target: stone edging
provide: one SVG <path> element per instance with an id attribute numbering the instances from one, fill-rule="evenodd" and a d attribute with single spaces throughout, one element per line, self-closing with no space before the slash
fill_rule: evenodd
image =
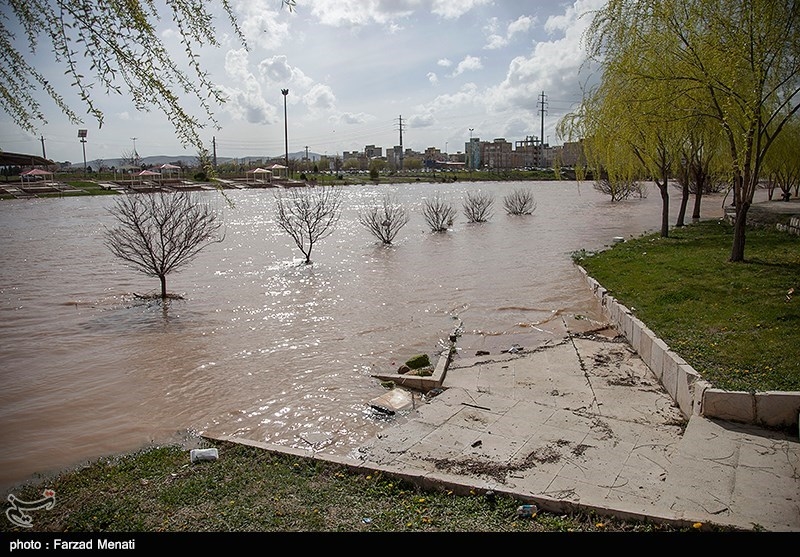
<path id="1" fill-rule="evenodd" d="M 800 217 L 791 217 L 788 225 L 786 225 L 779 223 L 776 224 L 776 228 L 780 231 L 787 232 L 796 235 L 800 235 Z"/>
<path id="2" fill-rule="evenodd" d="M 800 391 L 772 391 L 751 393 L 742 391 L 730 391 L 714 388 L 697 373 L 689 364 L 673 351 L 627 308 L 615 300 L 604 287 L 591 277 L 583 267 L 577 265 L 596 298 L 601 302 L 603 314 L 618 331 L 622 333 L 640 357 L 675 401 L 684 417 L 688 418 L 694 415 L 768 427 L 797 427 L 800 420 Z"/>

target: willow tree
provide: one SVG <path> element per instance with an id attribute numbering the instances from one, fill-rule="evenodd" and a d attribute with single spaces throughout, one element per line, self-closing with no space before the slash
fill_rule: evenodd
<path id="1" fill-rule="evenodd" d="M 633 31 L 646 35 L 647 29 L 633 29 L 624 48 L 606 59 L 604 71 L 600 84 L 584 96 L 581 110 L 559 122 L 559 134 L 571 136 L 578 131 L 585 136 L 585 148 L 597 179 L 606 175 L 609 184 L 632 184 L 644 177 L 650 178 L 658 186 L 662 202 L 660 235 L 666 238 L 669 234 L 669 183 L 680 146 L 685 136 L 684 122 L 674 111 L 676 100 L 657 82 L 639 78 L 644 69 L 640 55 L 639 41 L 632 37 Z"/>
<path id="2" fill-rule="evenodd" d="M 798 153 L 800 149 L 800 122 L 796 117 L 786 127 L 783 133 L 776 140 L 765 161 L 765 173 L 768 177 L 771 187 L 777 187 L 781 192 L 781 199 L 788 202 L 791 198 L 792 191 L 797 192 L 800 187 L 800 157 Z"/>
<path id="3" fill-rule="evenodd" d="M 214 106 L 224 103 L 225 99 L 202 65 L 197 51 L 205 46 L 219 47 L 218 34 L 226 33 L 211 10 L 215 4 L 221 8 L 236 39 L 247 46 L 228 0 L 207 3 L 190 0 L 166 0 L 162 3 L 100 0 L 3 0 L 3 15 L 0 24 L 0 106 L 21 129 L 35 134 L 38 127 L 47 123 L 37 92 L 41 90 L 73 124 L 83 124 L 78 112 L 85 111 L 102 127 L 104 115 L 94 100 L 98 96 L 117 94 L 129 97 L 137 110 L 146 111 L 155 108 L 168 118 L 183 144 L 203 148 L 200 131 L 209 121 L 215 125 Z M 26 54 L 37 54 L 45 49 L 58 64 L 54 65 L 58 72 L 67 75 L 82 104 L 82 110 L 69 104 L 52 83 L 53 79 L 33 65 Z M 160 38 L 162 19 L 169 21 L 179 34 L 185 57 L 181 57 L 168 50 Z M 295 0 L 281 0 L 280 5 L 293 9 Z M 192 114 L 194 107 L 200 108 L 199 115 Z"/>
<path id="4" fill-rule="evenodd" d="M 800 5 L 793 1 L 759 0 L 608 0 L 607 5 L 596 13 L 587 32 L 589 55 L 603 65 L 603 79 L 612 79 L 617 72 L 640 83 L 652 82 L 673 98 L 680 97 L 721 128 L 730 160 L 735 209 L 734 235 L 729 261 L 744 261 L 747 214 L 759 185 L 763 165 L 770 147 L 800 106 Z"/>
<path id="5" fill-rule="evenodd" d="M 719 127 L 710 120 L 693 114 L 687 121 L 687 134 L 686 139 L 681 149 L 681 163 L 685 168 L 688 185 L 689 193 L 694 193 L 694 203 L 692 213 L 692 219 L 701 219 L 701 204 L 703 196 L 707 191 L 712 191 L 720 181 L 722 176 L 727 175 L 730 168 L 730 162 L 725 152 Z"/>

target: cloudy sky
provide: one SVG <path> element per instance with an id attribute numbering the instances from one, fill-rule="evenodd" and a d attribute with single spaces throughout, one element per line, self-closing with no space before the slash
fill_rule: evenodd
<path id="1" fill-rule="evenodd" d="M 560 117 L 577 106 L 584 88 L 598 78 L 584 63 L 582 32 L 604 0 L 299 0 L 293 13 L 280 7 L 280 0 L 231 0 L 250 49 L 246 50 L 234 39 L 224 17 L 219 17 L 220 48 L 201 50 L 201 61 L 228 98 L 224 106 L 214 108 L 220 129 L 206 128 L 203 141 L 214 142 L 219 157 L 276 156 L 284 154 L 284 89 L 289 89 L 287 103 L 289 152 L 307 151 L 331 156 L 373 145 L 386 149 L 400 144 L 401 122 L 404 147 L 420 151 L 432 146 L 451 153 L 462 152 L 471 135 L 487 141 L 502 137 L 512 142 L 531 136 L 540 137 L 544 102 L 544 140 L 552 145 L 562 143 L 553 130 Z M 81 164 L 83 156 L 76 130 L 87 128 L 87 160 L 117 158 L 135 147 L 139 155 L 196 156 L 196 149 L 182 147 L 165 116 L 155 112 L 137 112 L 128 97 L 103 95 L 100 99 L 106 120 L 101 128 L 88 117 L 82 126 L 73 125 L 50 104 L 43 105 L 49 121 L 34 135 L 19 130 L 5 114 L 0 114 L 0 148 L 6 151 L 41 154 L 43 136 L 47 158 Z M 44 51 L 33 60 L 37 68 L 58 82 L 60 72 Z M 162 40 L 183 55 L 170 21 L 163 21 Z"/>

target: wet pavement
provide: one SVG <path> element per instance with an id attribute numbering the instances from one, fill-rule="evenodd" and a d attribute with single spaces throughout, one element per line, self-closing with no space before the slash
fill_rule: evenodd
<path id="1" fill-rule="evenodd" d="M 800 439 L 797 435 L 694 415 L 687 419 L 630 345 L 610 326 L 582 318 L 561 317 L 525 335 L 514 335 L 513 345 L 499 346 L 509 338 L 460 337 L 440 387 L 425 396 L 414 394 L 412 408 L 396 413 L 393 423 L 347 458 L 245 441 L 272 450 L 337 462 L 362 470 L 387 472 L 428 487 L 445 487 L 459 493 L 491 491 L 510 495 L 548 512 L 592 511 L 621 518 L 645 519 L 678 526 L 727 526 L 750 531 L 800 532 Z"/>
<path id="2" fill-rule="evenodd" d="M 693 415 L 687 422 L 674 402 L 628 343 L 612 328 L 567 318 L 552 322 L 548 330 L 516 341 L 518 352 L 499 350 L 481 338 L 467 339 L 446 372 L 442 392 L 416 408 L 362 449 L 363 465 L 434 483 L 511 494 L 549 511 L 592 510 L 624 518 L 647 518 L 676 525 L 712 524 L 749 530 L 800 531 L 800 439 L 795 435 Z"/>

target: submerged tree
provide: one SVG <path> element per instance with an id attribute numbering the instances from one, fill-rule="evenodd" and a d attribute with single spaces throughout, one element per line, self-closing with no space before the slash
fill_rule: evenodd
<path id="1" fill-rule="evenodd" d="M 643 187 L 639 180 L 618 178 L 612 179 L 607 177 L 596 180 L 593 184 L 593 188 L 597 191 L 611 197 L 611 202 L 617 202 L 627 199 L 638 192 L 642 198 Z"/>
<path id="2" fill-rule="evenodd" d="M 506 213 L 510 215 L 529 215 L 533 213 L 537 205 L 533 194 L 530 190 L 522 189 L 516 189 L 504 197 L 503 202 Z"/>
<path id="3" fill-rule="evenodd" d="M 482 192 L 468 192 L 463 202 L 463 211 L 469 223 L 483 223 L 488 221 L 492 215 L 492 210 L 495 201 L 492 195 Z"/>
<path id="4" fill-rule="evenodd" d="M 152 194 L 132 194 L 119 196 L 108 212 L 118 221 L 115 227 L 105 229 L 105 243 L 114 255 L 121 259 L 129 266 L 149 276 L 159 278 L 161 285 L 161 299 L 167 299 L 166 276 L 189 264 L 199 252 L 211 244 L 221 242 L 225 237 L 219 234 L 222 224 L 216 213 L 207 205 L 200 204 L 195 195 L 188 192 L 169 193 L 164 191 Z"/>
<path id="5" fill-rule="evenodd" d="M 337 186 L 316 186 L 314 187 L 295 187 L 285 190 L 277 189 L 274 195 L 277 209 L 277 223 L 292 239 L 305 257 L 305 264 L 311 264 L 311 253 L 316 243 L 330 235 L 333 231 L 340 217 L 342 198 L 341 188 Z"/>
<path id="6" fill-rule="evenodd" d="M 364 226 L 377 238 L 385 245 L 391 244 L 398 233 L 409 221 L 408 211 L 401 205 L 396 200 L 393 196 L 385 193 L 379 205 L 372 206 L 365 209 L 359 214 L 359 222 Z"/>
<path id="7" fill-rule="evenodd" d="M 425 200 L 423 208 L 423 215 L 432 232 L 444 232 L 451 226 L 455 218 L 456 212 L 452 204 L 444 199 L 438 191 L 434 196 Z"/>

